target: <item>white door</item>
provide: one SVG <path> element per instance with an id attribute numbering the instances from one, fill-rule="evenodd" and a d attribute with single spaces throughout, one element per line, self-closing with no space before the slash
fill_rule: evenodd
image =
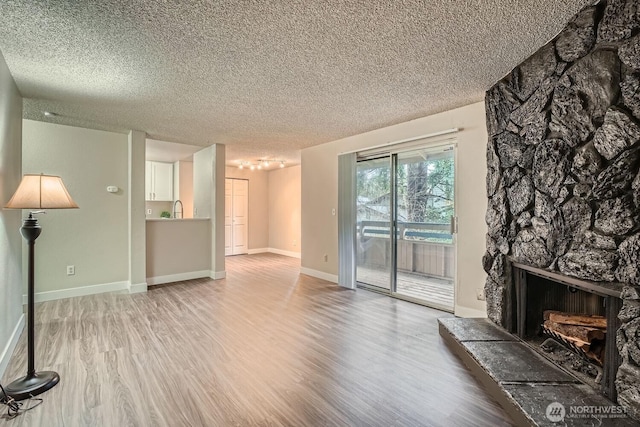
<path id="1" fill-rule="evenodd" d="M 225 179 L 225 255 L 231 255 L 244 254 L 248 252 L 248 181 L 239 179 Z"/>
<path id="2" fill-rule="evenodd" d="M 232 255 L 232 210 L 233 196 L 232 198 L 233 180 L 231 179 L 225 179 L 225 256 Z"/>
<path id="3" fill-rule="evenodd" d="M 247 235 L 247 228 L 248 223 L 247 219 L 248 213 L 248 180 L 233 180 L 233 206 L 232 210 L 233 238 L 232 254 L 243 254 L 248 252 Z"/>

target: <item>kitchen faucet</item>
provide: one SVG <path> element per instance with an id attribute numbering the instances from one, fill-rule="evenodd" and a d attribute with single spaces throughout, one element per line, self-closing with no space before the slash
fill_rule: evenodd
<path id="1" fill-rule="evenodd" d="M 180 218 L 183 218 L 183 204 L 179 199 L 175 201 L 173 207 L 173 217 L 174 219 L 177 218 L 178 211 L 176 209 L 176 205 L 179 203 L 181 207 L 180 212 L 179 210 Z"/>

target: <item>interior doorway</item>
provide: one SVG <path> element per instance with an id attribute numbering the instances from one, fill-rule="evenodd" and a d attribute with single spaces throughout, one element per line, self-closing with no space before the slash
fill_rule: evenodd
<path id="1" fill-rule="evenodd" d="M 244 254 L 248 253 L 248 180 L 227 178 L 225 181 L 225 256 Z"/>

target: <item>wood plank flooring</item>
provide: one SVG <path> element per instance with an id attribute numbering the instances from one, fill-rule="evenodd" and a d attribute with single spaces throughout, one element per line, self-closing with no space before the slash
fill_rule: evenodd
<path id="1" fill-rule="evenodd" d="M 397 292 L 402 295 L 422 301 L 422 304 L 450 312 L 454 312 L 454 285 L 453 280 L 443 279 L 399 271 L 397 273 Z M 389 280 L 389 271 L 379 270 L 358 266 L 356 279 L 362 283 L 379 287 L 388 291 L 390 286 Z"/>
<path id="2" fill-rule="evenodd" d="M 109 293 L 37 304 L 37 369 L 54 369 L 62 375 L 60 384 L 42 395 L 44 404 L 12 420 L 0 419 L 0 426 L 168 426 L 495 426 L 512 425 L 504 412 L 483 390 L 439 337 L 436 319 L 448 314 L 364 290 L 351 291 L 299 273 L 299 260 L 272 254 L 227 257 L 227 278 L 219 281 L 195 280 L 150 288 L 148 294 Z M 25 372 L 25 333 L 1 382 L 7 383 Z"/>

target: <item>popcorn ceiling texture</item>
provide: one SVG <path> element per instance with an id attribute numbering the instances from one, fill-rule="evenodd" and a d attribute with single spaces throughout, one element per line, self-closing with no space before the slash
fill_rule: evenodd
<path id="1" fill-rule="evenodd" d="M 291 161 L 299 159 L 299 149 L 436 113 L 482 100 L 485 90 L 556 34 L 578 9 L 592 2 L 571 0 L 419 1 L 341 0 L 317 1 L 169 1 L 147 0 L 71 1 L 4 0 L 0 2 L 0 48 L 25 100 L 25 118 L 40 120 L 45 109 L 62 115 L 46 121 L 114 131 L 142 130 L 155 139 L 201 145 L 228 143 L 228 160 L 273 156 Z"/>

